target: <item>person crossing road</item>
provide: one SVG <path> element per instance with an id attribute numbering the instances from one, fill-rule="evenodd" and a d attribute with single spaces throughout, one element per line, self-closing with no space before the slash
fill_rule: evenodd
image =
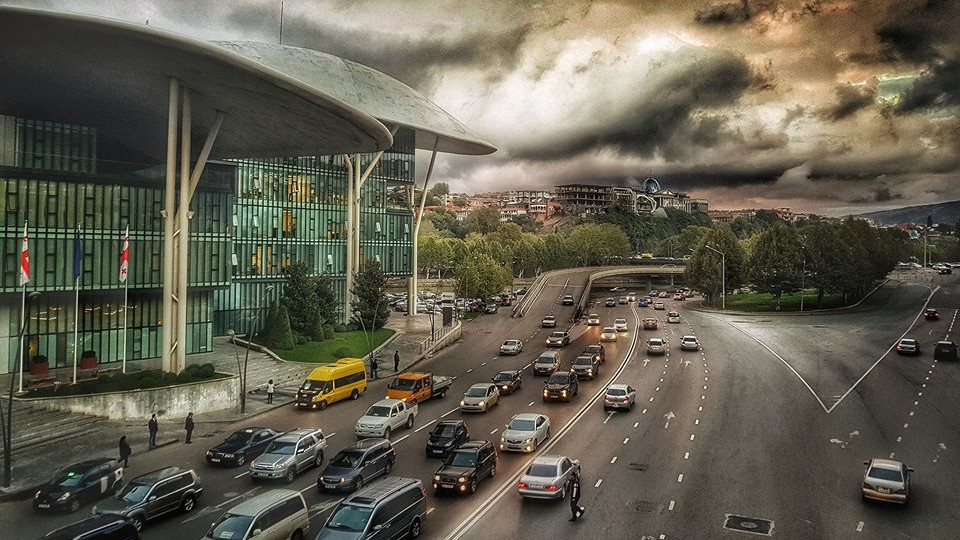
<path id="1" fill-rule="evenodd" d="M 569 480 L 571 517 L 568 521 L 576 521 L 585 513 L 585 508 L 579 505 L 581 490 L 579 475 L 576 473 L 572 473 Z"/>

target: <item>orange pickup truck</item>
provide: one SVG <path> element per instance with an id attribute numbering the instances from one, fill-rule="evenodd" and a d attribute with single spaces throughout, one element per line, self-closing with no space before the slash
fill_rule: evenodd
<path id="1" fill-rule="evenodd" d="M 392 399 L 400 399 L 409 403 L 421 403 L 434 397 L 443 398 L 453 382 L 453 378 L 444 376 L 434 375 L 430 373 L 412 372 L 399 374 L 389 385 L 386 397 Z"/>

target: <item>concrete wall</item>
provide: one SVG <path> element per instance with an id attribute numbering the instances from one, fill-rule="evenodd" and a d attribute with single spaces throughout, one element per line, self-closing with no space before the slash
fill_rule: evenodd
<path id="1" fill-rule="evenodd" d="M 239 406 L 240 381 L 238 376 L 234 375 L 227 378 L 145 390 L 138 390 L 76 396 L 32 398 L 14 398 L 25 404 L 50 410 L 58 410 L 98 416 L 105 416 L 116 420 L 139 419 L 148 418 L 154 412 L 164 416 L 185 417 L 188 412 L 200 413 L 235 408 Z"/>

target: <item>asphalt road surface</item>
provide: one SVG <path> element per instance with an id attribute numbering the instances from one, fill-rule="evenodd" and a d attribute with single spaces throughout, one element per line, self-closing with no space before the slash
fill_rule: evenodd
<path id="1" fill-rule="evenodd" d="M 580 394 L 569 403 L 541 403 L 539 379 L 529 369 L 551 329 L 540 329 L 540 316 L 552 312 L 566 326 L 575 308 L 560 305 L 561 295 L 582 293 L 587 272 L 558 275 L 543 287 L 523 318 L 510 318 L 508 310 L 467 323 L 462 341 L 418 365 L 417 369 L 457 377 L 447 398 L 422 403 L 414 429 L 395 432 L 391 437 L 399 456 L 393 475 L 420 478 L 427 489 L 429 514 L 423 537 L 440 539 L 523 538 L 753 538 L 770 530 L 775 537 L 813 539 L 878 538 L 955 538 L 960 526 L 960 511 L 955 486 L 960 484 L 960 420 L 953 411 L 960 395 L 960 365 L 933 363 L 932 344 L 950 334 L 955 341 L 960 289 L 951 275 L 928 283 L 888 284 L 856 309 L 832 314 L 739 316 L 688 310 L 693 302 L 666 300 L 667 310 L 676 309 L 683 315 L 679 324 L 666 324 L 666 312 L 626 305 L 593 308 L 607 325 L 616 317 L 626 317 L 631 330 L 607 346 L 607 359 L 597 380 L 581 382 Z M 441 418 L 465 418 L 472 437 L 497 442 L 505 423 L 518 412 L 543 412 L 551 418 L 552 436 L 537 452 L 564 455 L 581 460 L 584 518 L 571 524 L 567 501 L 523 501 L 516 493 L 515 482 L 534 455 L 500 452 L 496 477 L 483 481 L 474 496 L 433 495 L 430 477 L 441 462 L 424 457 L 424 447 L 431 425 Z M 198 439 L 195 444 L 164 447 L 132 461 L 127 478 L 167 465 L 194 467 L 206 489 L 196 511 L 161 518 L 146 527 L 143 538 L 201 538 L 211 523 L 236 503 L 274 487 L 267 483 L 253 484 L 242 469 L 211 468 L 205 463 L 204 452 L 222 439 Z M 261 425 L 284 431 L 299 426 L 321 426 L 329 438 L 327 457 L 355 440 L 352 427 L 368 406 L 385 394 L 386 380 L 380 380 L 360 400 L 341 402 L 319 413 L 282 408 L 224 429 Z M 914 467 L 912 502 L 906 509 L 861 502 L 862 460 L 892 456 Z M 460 395 L 473 383 L 487 381 L 499 370 L 525 368 L 523 388 L 486 414 L 464 414 L 456 410 Z M 35 515 L 26 501 L 0 504 L 4 530 L 14 538 L 32 538 L 89 514 L 89 505 L 76 515 Z M 287 487 L 302 491 L 310 508 L 312 538 L 341 497 L 317 492 L 317 470 L 307 470 Z M 637 405 L 631 412 L 604 412 L 598 397 L 612 379 L 637 389 Z M 564 366 L 598 337 L 600 328 L 574 325 L 573 343 L 561 350 Z M 902 335 L 919 339 L 925 352 L 919 357 L 899 357 L 890 349 Z M 670 343 L 666 356 L 646 356 L 644 341 L 656 335 Z M 511 338 L 524 340 L 524 352 L 517 356 L 498 357 L 498 345 Z M 702 351 L 679 351 L 679 338 L 688 333 L 699 337 Z M 926 305 L 940 309 L 941 321 L 925 321 L 920 315 Z M 641 317 L 660 318 L 657 331 L 638 329 Z"/>

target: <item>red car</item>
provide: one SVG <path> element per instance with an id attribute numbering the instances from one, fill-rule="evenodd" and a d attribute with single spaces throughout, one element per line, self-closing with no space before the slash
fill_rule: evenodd
<path id="1" fill-rule="evenodd" d="M 643 321 L 643 328 L 646 330 L 656 330 L 658 327 L 658 323 L 656 319 L 652 318 L 644 318 Z"/>

